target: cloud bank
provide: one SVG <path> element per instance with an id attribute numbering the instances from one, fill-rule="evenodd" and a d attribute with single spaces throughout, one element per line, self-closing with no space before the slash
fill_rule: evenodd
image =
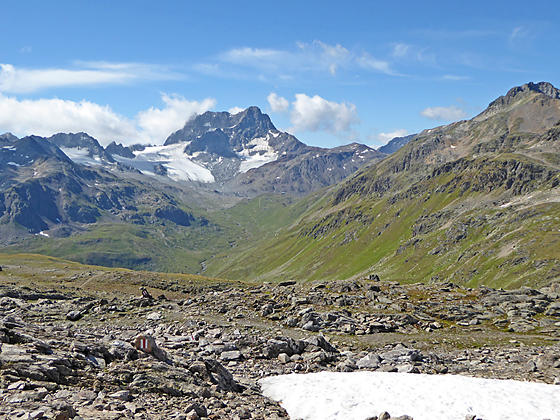
<path id="1" fill-rule="evenodd" d="M 19 136 L 32 135 L 48 136 L 60 132 L 86 132 L 99 140 L 101 144 L 105 145 L 114 140 L 125 144 L 144 143 L 161 144 L 169 134 L 183 127 L 185 123 L 196 114 L 202 113 L 214 107 L 216 102 L 213 98 L 207 98 L 201 101 L 190 101 L 181 96 L 162 94 L 163 108 L 152 107 L 146 110 L 141 111 L 132 119 L 123 116 L 115 112 L 107 105 L 103 106 L 89 101 L 83 100 L 79 102 L 59 99 L 22 99 L 6 96 L 0 93 L 0 132 L 9 131 Z"/>

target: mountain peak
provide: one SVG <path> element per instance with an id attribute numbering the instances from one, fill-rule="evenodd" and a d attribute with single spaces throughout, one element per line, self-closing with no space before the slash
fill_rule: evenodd
<path id="1" fill-rule="evenodd" d="M 557 101 L 560 100 L 560 90 L 556 88 L 549 82 L 544 82 L 534 83 L 530 82 L 520 86 L 514 87 L 509 90 L 506 95 L 501 96 L 491 102 L 486 110 L 474 118 L 474 121 L 482 121 L 499 113 L 506 112 L 513 112 L 521 117 L 530 117 L 541 118 L 538 116 L 546 116 L 546 119 L 555 118 L 558 110 L 558 106 Z M 539 110 L 541 106 L 545 106 L 551 110 L 547 113 Z M 546 127 L 550 126 L 550 121 L 547 120 Z M 536 105 L 535 101 L 537 101 L 542 105 Z M 557 119 L 552 123 L 557 123 Z M 552 116 L 547 114 L 554 114 Z"/>
<path id="2" fill-rule="evenodd" d="M 552 99 L 560 99 L 560 90 L 556 88 L 549 82 L 544 82 L 534 83 L 530 82 L 520 86 L 514 87 L 509 90 L 505 96 L 501 96 L 489 104 L 488 110 L 501 109 L 513 104 L 527 97 L 532 94 L 540 94 Z"/>
<path id="3" fill-rule="evenodd" d="M 520 86 L 512 88 L 508 92 L 505 96 L 507 98 L 514 98 L 521 94 L 526 94 L 532 92 L 543 94 L 553 99 L 560 99 L 560 90 L 554 87 L 551 83 L 547 82 L 543 82 L 535 83 L 530 82 Z"/>
<path id="4" fill-rule="evenodd" d="M 0 142 L 5 143 L 12 143 L 18 140 L 18 137 L 17 137 L 10 132 L 6 132 L 6 133 L 0 135 Z"/>
<path id="5" fill-rule="evenodd" d="M 224 130 L 232 138 L 239 137 L 243 139 L 236 139 L 232 140 L 232 145 L 238 145 L 252 139 L 252 138 L 265 136 L 271 130 L 276 130 L 268 115 L 263 113 L 257 106 L 252 106 L 236 114 L 232 114 L 228 112 L 218 112 L 208 111 L 195 117 L 187 122 L 183 128 L 170 135 L 163 144 L 168 145 L 188 141 L 193 141 L 208 132 L 219 129 Z"/>

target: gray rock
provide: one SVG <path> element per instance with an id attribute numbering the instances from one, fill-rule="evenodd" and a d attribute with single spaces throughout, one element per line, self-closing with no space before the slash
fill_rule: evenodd
<path id="1" fill-rule="evenodd" d="M 111 398 L 118 399 L 124 401 L 129 401 L 131 400 L 131 396 L 129 391 L 127 390 L 122 390 L 109 394 L 108 396 Z"/>
<path id="2" fill-rule="evenodd" d="M 74 310 L 67 313 L 66 318 L 71 321 L 76 321 L 82 318 L 83 315 L 81 311 Z"/>
<path id="3" fill-rule="evenodd" d="M 234 361 L 241 360 L 243 357 L 240 351 L 236 350 L 232 350 L 234 351 L 225 351 L 220 354 L 220 359 L 224 361 Z"/>
<path id="4" fill-rule="evenodd" d="M 367 355 L 358 360 L 356 364 L 359 369 L 374 369 L 378 368 L 381 361 L 380 357 L 377 354 L 371 353 Z"/>

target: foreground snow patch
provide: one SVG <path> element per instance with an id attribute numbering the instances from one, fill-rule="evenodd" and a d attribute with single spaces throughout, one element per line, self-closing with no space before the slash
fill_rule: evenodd
<path id="1" fill-rule="evenodd" d="M 550 419 L 560 419 L 560 386 L 510 380 L 486 379 L 452 375 L 437 375 L 373 372 L 355 372 L 349 373 L 322 372 L 309 374 L 294 374 L 263 378 L 260 382 L 264 395 L 281 403 L 291 418 L 310 420 L 329 419 L 362 420 L 386 410 L 393 416 L 408 415 L 417 420 L 439 420 L 464 419 L 468 413 L 487 420 L 531 419 L 535 420 Z"/>

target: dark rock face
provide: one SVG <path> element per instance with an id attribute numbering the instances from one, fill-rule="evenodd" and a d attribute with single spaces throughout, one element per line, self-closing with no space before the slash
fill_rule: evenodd
<path id="1" fill-rule="evenodd" d="M 33 180 L 14 187 L 7 191 L 4 195 L 4 214 L 1 218 L 9 218 L 20 225 L 28 229 L 32 234 L 48 228 L 46 221 L 54 222 L 61 217 L 57 207 L 54 202 L 55 192 L 49 188 L 41 185 L 39 181 Z"/>
<path id="2" fill-rule="evenodd" d="M 133 152 L 130 147 L 126 147 L 121 144 L 117 144 L 114 140 L 105 149 L 105 151 L 111 155 L 116 155 L 124 157 L 133 159 L 135 156 Z"/>
<path id="3" fill-rule="evenodd" d="M 303 152 L 296 156 L 285 157 L 239 175 L 226 186 L 236 191 L 242 191 L 256 194 L 260 191 L 280 193 L 284 192 L 299 195 L 304 195 L 310 192 L 338 182 L 349 176 L 362 166 L 385 157 L 386 155 L 364 145 L 354 143 L 330 149 L 307 147 L 307 151 Z"/>
<path id="4" fill-rule="evenodd" d="M 268 115 L 262 113 L 258 107 L 249 107 L 244 111 L 233 115 L 227 112 L 208 112 L 197 116 L 193 119 L 185 124 L 184 128 L 170 135 L 165 142 L 165 146 L 185 141 L 193 141 L 200 137 L 206 133 L 220 128 L 230 139 L 230 144 L 233 150 L 240 150 L 244 144 L 256 137 L 263 137 L 271 130 L 276 130 Z"/>
<path id="5" fill-rule="evenodd" d="M 196 152 L 204 152 L 218 155 L 224 157 L 234 157 L 236 156 L 231 147 L 228 135 L 221 129 L 217 129 L 205 133 L 193 140 L 189 145 L 185 147 L 185 153 L 192 154 Z"/>
<path id="6" fill-rule="evenodd" d="M 65 208 L 65 212 L 72 221 L 83 223 L 95 223 L 101 215 L 98 209 L 94 207 L 83 205 L 76 203 L 72 203 Z"/>
<path id="7" fill-rule="evenodd" d="M 154 213 L 156 217 L 169 220 L 179 225 L 184 226 L 190 226 L 195 219 L 191 214 L 187 213 L 181 209 L 171 206 L 162 208 L 158 208 Z"/>
<path id="8" fill-rule="evenodd" d="M 9 132 L 5 133 L 0 135 L 0 144 L 8 144 L 13 143 L 18 140 L 18 137 Z"/>
<path id="9" fill-rule="evenodd" d="M 28 136 L 14 142 L 7 146 L 0 148 L 0 164 L 8 165 L 13 167 L 25 166 L 30 165 L 38 161 L 50 160 L 57 160 L 71 163 L 71 160 L 56 146 L 44 138 L 36 136 Z"/>

